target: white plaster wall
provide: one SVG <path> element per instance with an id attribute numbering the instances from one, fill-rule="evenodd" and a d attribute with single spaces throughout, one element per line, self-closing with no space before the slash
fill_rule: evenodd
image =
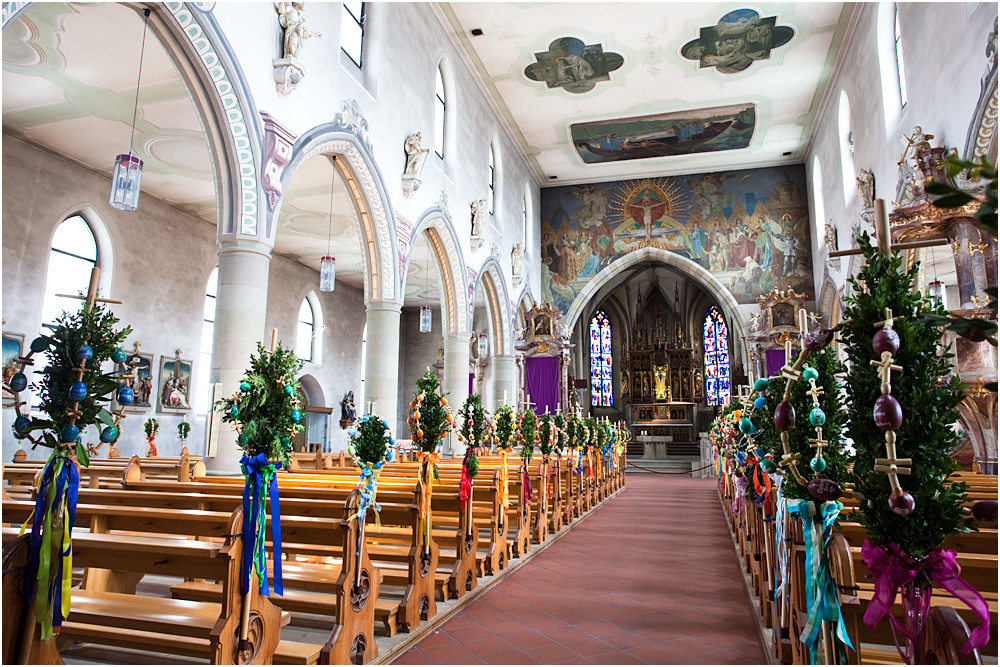
<path id="1" fill-rule="evenodd" d="M 441 312 L 439 308 L 432 308 L 432 327 L 430 333 L 419 333 L 419 308 L 404 308 L 401 313 L 400 322 L 400 340 L 397 411 L 397 437 L 408 440 L 411 436 L 407 423 L 407 415 L 408 407 L 416 387 L 414 383 L 417 378 L 425 373 L 428 366 L 432 368 L 439 358 L 438 352 L 444 345 L 441 323 Z"/>
<path id="2" fill-rule="evenodd" d="M 38 335 L 51 237 L 57 224 L 83 206 L 89 206 L 109 232 L 112 248 L 110 297 L 124 302 L 113 309 L 123 323 L 134 328 L 125 349 L 138 338 L 142 352 L 153 353 L 157 377 L 161 355 L 173 355 L 179 347 L 184 358 L 193 360 L 198 375 L 206 282 L 217 262 L 216 227 L 143 195 L 137 213 L 124 213 L 107 205 L 110 180 L 5 134 L 3 135 L 2 307 L 6 330 L 26 334 L 26 342 Z M 307 363 L 302 371 L 315 377 L 325 398 L 324 405 L 334 408 L 331 442 L 335 451 L 346 446 L 346 432 L 339 428 L 339 404 L 346 390 L 360 390 L 361 334 L 366 320 L 362 291 L 341 284 L 329 295 L 318 292 L 319 273 L 284 257 L 273 256 L 269 268 L 266 331 L 277 327 L 280 340 L 294 347 L 299 307 L 304 296 L 315 289 L 327 329 L 322 333 L 322 365 Z M 151 414 L 162 424 L 157 444 L 160 455 L 176 455 L 181 447 L 175 431 L 180 415 L 149 412 L 126 417 L 118 447 L 122 455 L 145 454 L 146 444 L 140 425 Z M 191 453 L 204 453 L 205 417 L 188 413 L 193 427 L 188 443 Z M 17 445 L 10 428 L 14 410 L 3 410 L 3 458 L 9 462 Z M 37 450 L 28 458 L 42 458 L 48 453 Z M 85 435 L 85 441 L 96 441 L 96 432 Z"/>
<path id="3" fill-rule="evenodd" d="M 322 33 L 322 38 L 309 38 L 299 56 L 308 73 L 298 89 L 283 99 L 276 94 L 271 59 L 280 57 L 280 31 L 273 3 L 217 3 L 213 11 L 241 65 L 258 110 L 266 111 L 297 136 L 332 119 L 345 99 L 356 99 L 369 126 L 374 154 L 396 211 L 412 221 L 437 202 L 441 193 L 446 192 L 467 265 L 478 268 L 489 254 L 492 243 L 497 246 L 509 294 L 515 294 L 511 281 L 510 250 L 523 238 L 522 203 L 526 186 L 530 192 L 530 242 L 525 261 L 526 279 L 534 294 L 539 294 L 539 186 L 429 3 L 369 3 L 364 57 L 364 77 L 340 52 L 339 37 L 341 13 L 340 3 L 306 3 L 307 28 Z M 404 198 L 400 181 L 405 161 L 404 140 L 415 131 L 422 130 L 425 147 L 432 147 L 435 80 L 439 60 L 446 56 L 454 73 L 454 88 L 448 92 L 448 114 L 455 125 L 452 142 L 446 144 L 444 162 L 431 153 L 422 172 L 423 185 L 411 199 Z M 484 246 L 474 252 L 470 246 L 472 200 L 486 198 L 489 144 L 494 135 L 499 138 L 499 218 L 487 225 Z"/>
<path id="4" fill-rule="evenodd" d="M 812 172 L 813 156 L 820 158 L 823 186 L 823 206 L 827 220 L 832 218 L 838 231 L 840 249 L 851 248 L 851 228 L 860 217 L 860 198 L 854 189 L 849 203 L 845 205 L 837 116 L 841 89 L 846 91 L 850 101 L 855 146 L 854 155 L 855 169 L 868 168 L 876 178 L 876 197 L 885 198 L 890 205 L 895 196 L 899 160 L 904 146 L 899 136 L 909 135 L 916 124 L 935 137 L 932 146 L 944 145 L 964 151 L 967 131 L 980 93 L 980 78 L 986 69 L 985 47 L 997 16 L 997 3 L 979 3 L 970 18 L 965 3 L 899 3 L 908 102 L 895 126 L 886 131 L 877 48 L 877 3 L 858 3 L 856 25 L 846 44 L 842 65 L 830 84 L 828 93 L 818 118 L 816 132 L 805 159 L 814 221 L 815 209 Z M 828 252 L 823 243 L 822 221 L 817 221 L 813 236 L 815 289 L 819 295 L 824 279 L 824 263 Z M 831 274 L 838 288 L 847 281 L 837 264 Z"/>

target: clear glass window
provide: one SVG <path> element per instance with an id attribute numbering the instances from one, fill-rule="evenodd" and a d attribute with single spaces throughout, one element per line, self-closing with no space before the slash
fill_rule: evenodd
<path id="1" fill-rule="evenodd" d="M 344 2 L 341 21 L 340 38 L 341 48 L 358 67 L 362 67 L 362 55 L 364 35 L 365 2 Z"/>

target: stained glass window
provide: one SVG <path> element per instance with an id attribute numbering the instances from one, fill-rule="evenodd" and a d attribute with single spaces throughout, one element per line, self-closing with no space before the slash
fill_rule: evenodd
<path id="1" fill-rule="evenodd" d="M 591 396 L 592 406 L 600 406 L 609 407 L 613 406 L 612 355 L 611 326 L 606 314 L 602 311 L 598 311 L 592 319 L 590 327 L 591 353 Z"/>
<path id="2" fill-rule="evenodd" d="M 729 405 L 731 398 L 730 371 L 728 335 L 728 329 L 720 311 L 713 305 L 707 312 L 704 323 L 704 345 L 705 387 L 708 406 Z"/>

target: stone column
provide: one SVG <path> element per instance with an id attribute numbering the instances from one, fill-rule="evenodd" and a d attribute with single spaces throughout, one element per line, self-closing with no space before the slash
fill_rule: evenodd
<path id="1" fill-rule="evenodd" d="M 444 378 L 442 393 L 446 395 L 452 409 L 452 413 L 455 417 L 469 394 L 470 345 L 468 333 L 445 333 L 444 338 Z M 443 451 L 448 455 L 454 454 L 460 456 L 464 455 L 465 449 L 464 444 L 460 443 L 453 431 L 444 444 Z"/>
<path id="2" fill-rule="evenodd" d="M 494 404 L 492 408 L 493 413 L 501 405 L 515 406 L 516 399 L 515 368 L 515 360 L 513 355 L 495 355 L 492 359 L 493 392 Z M 506 391 L 507 402 L 503 402 Z"/>
<path id="3" fill-rule="evenodd" d="M 271 341 L 264 330 L 266 313 L 270 255 L 270 246 L 257 240 L 236 238 L 219 241 L 218 281 L 210 382 L 222 384 L 221 398 L 235 393 L 259 341 Z M 221 424 L 218 429 L 218 437 L 214 447 L 214 455 L 205 459 L 208 470 L 215 473 L 238 473 L 241 455 L 235 433 L 229 425 Z"/>
<path id="4" fill-rule="evenodd" d="M 399 434 L 397 420 L 400 320 L 402 304 L 391 301 L 373 301 L 368 303 L 366 310 L 367 322 L 367 332 L 365 378 L 365 402 L 375 402 L 375 412 L 390 424 L 391 433 Z M 368 406 L 358 406 L 359 415 L 365 413 Z"/>

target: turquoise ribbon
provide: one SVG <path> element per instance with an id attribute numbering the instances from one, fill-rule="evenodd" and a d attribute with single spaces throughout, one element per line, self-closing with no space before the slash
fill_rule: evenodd
<path id="1" fill-rule="evenodd" d="M 817 509 L 816 502 L 801 500 L 787 500 L 787 511 L 792 515 L 797 516 L 802 523 L 806 557 L 806 600 L 808 611 L 808 620 L 799 638 L 809 648 L 810 664 L 817 664 L 817 646 L 823 621 L 835 622 L 835 634 L 840 643 L 836 646 L 840 664 L 846 661 L 844 646 L 854 648 L 849 639 L 840 606 L 836 586 L 826 553 L 826 548 L 832 536 L 833 528 L 843 508 L 839 501 L 826 501 Z"/>

